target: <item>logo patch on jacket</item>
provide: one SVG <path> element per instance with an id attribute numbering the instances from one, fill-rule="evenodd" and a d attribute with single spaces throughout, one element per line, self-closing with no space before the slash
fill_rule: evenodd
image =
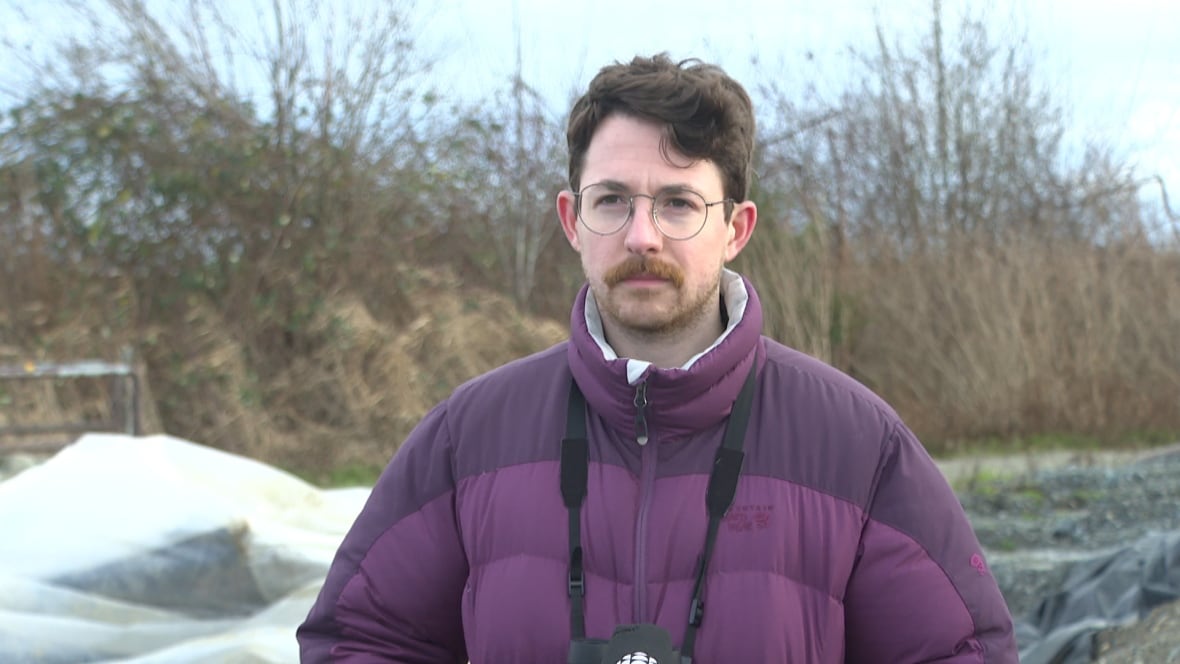
<path id="1" fill-rule="evenodd" d="M 765 529 L 769 527 L 774 505 L 733 505 L 723 520 L 727 529 L 733 532 L 751 532 Z"/>
<path id="2" fill-rule="evenodd" d="M 643 652 L 636 652 L 624 656 L 615 663 L 617 664 L 658 664 L 657 660 Z"/>

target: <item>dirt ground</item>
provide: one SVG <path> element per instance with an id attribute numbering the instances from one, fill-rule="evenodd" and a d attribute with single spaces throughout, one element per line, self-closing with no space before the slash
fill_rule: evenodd
<path id="1" fill-rule="evenodd" d="M 1174 602 L 1157 608 L 1146 618 L 1130 626 L 1101 633 L 1096 637 L 1095 649 L 1098 656 L 1095 661 L 1101 664 L 1180 664 L 1180 602 Z"/>

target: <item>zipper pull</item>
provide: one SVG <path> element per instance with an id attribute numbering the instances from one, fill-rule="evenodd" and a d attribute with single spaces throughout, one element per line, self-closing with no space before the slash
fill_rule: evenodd
<path id="1" fill-rule="evenodd" d="M 646 379 L 638 385 L 635 397 L 633 402 L 636 408 L 636 437 L 637 441 L 640 446 L 646 445 L 648 441 L 648 427 L 646 419 L 646 410 L 648 403 L 646 395 Z"/>

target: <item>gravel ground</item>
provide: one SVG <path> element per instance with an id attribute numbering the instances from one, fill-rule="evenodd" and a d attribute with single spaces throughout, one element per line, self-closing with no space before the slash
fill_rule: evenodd
<path id="1" fill-rule="evenodd" d="M 1149 533 L 1180 531 L 1180 444 L 1147 452 L 1081 456 L 1069 455 L 963 463 L 945 467 L 989 557 L 989 561 L 1015 618 L 1029 617 L 1041 599 L 1061 588 L 1071 563 L 1128 546 Z M 1180 663 L 1180 601 L 1157 607 L 1149 616 L 1130 625 L 1100 633 L 1095 640 L 1096 661 L 1107 663 Z"/>

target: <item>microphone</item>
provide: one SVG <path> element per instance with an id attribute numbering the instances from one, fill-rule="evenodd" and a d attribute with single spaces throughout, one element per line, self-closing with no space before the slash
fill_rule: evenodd
<path id="1" fill-rule="evenodd" d="M 672 646 L 671 639 L 667 631 L 653 624 L 638 624 L 617 626 L 606 648 L 605 656 L 602 661 L 605 664 L 680 664 L 680 658 Z"/>

